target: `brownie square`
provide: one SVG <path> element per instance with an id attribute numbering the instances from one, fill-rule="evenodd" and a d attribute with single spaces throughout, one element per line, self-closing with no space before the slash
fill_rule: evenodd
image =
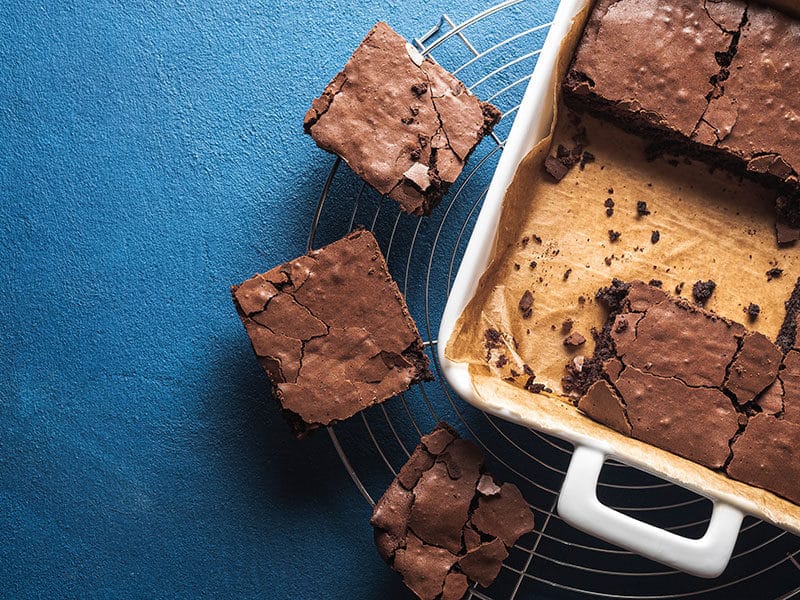
<path id="1" fill-rule="evenodd" d="M 304 128 L 320 147 L 341 157 L 355 173 L 379 192 L 397 201 L 404 212 L 416 215 L 429 215 L 448 188 L 460 174 L 469 155 L 501 117 L 495 106 L 480 101 L 457 79 L 431 60 L 423 56 L 385 23 L 379 22 L 370 31 L 341 71 L 312 104 L 304 118 Z"/>
<path id="2" fill-rule="evenodd" d="M 517 487 L 509 483 L 498 485 L 485 470 L 483 455 L 473 443 L 459 438 L 456 432 L 445 423 L 439 423 L 431 433 L 422 437 L 421 442 L 376 505 L 371 520 L 374 529 L 376 546 L 382 558 L 401 575 L 405 584 L 422 600 L 458 600 L 465 596 L 471 582 L 487 587 L 494 581 L 509 550 L 521 536 L 534 530 L 534 520 L 532 511 Z"/>
<path id="3" fill-rule="evenodd" d="M 347 418 L 369 406 L 380 403 L 406 390 L 414 383 L 432 378 L 420 336 L 403 298 L 391 276 L 374 236 L 369 231 L 356 231 L 339 240 L 232 287 L 233 300 L 259 362 L 271 380 L 276 398 L 286 419 L 299 438 L 313 430 Z"/>

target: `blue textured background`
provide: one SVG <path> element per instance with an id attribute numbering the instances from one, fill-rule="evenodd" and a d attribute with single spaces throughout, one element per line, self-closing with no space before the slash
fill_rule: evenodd
<path id="1" fill-rule="evenodd" d="M 305 110 L 378 17 L 387 20 L 406 37 L 419 34 L 446 12 L 459 21 L 486 6 L 477 0 L 415 2 L 350 0 L 327 4 L 304 1 L 34 2 L 11 0 L 0 7 L 0 384 L 0 595 L 8 597 L 197 597 L 354 598 L 407 597 L 397 577 L 382 565 L 372 544 L 368 506 L 351 483 L 324 433 L 299 443 L 292 439 L 273 405 L 229 298 L 227 286 L 303 252 L 319 191 L 333 160 L 301 133 Z M 541 5 L 545 21 L 555 10 L 552 0 Z"/>

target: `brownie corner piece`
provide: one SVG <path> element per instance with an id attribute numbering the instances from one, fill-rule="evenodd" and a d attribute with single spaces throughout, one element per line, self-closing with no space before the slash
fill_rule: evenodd
<path id="1" fill-rule="evenodd" d="M 297 437 L 303 437 L 313 430 L 347 418 L 372 405 L 380 403 L 406 390 L 414 383 L 433 378 L 421 339 L 401 293 L 392 279 L 377 242 L 371 232 L 360 230 L 328 245 L 257 275 L 231 288 L 233 300 L 257 358 L 271 381 L 275 395 L 284 416 Z"/>
<path id="2" fill-rule="evenodd" d="M 461 172 L 470 153 L 501 118 L 500 111 L 490 104 L 479 100 L 458 79 L 428 58 L 424 58 L 415 48 L 383 22 L 379 22 L 370 31 L 340 72 L 313 103 L 304 118 L 304 129 L 320 147 L 341 157 L 355 173 L 379 192 L 397 201 L 403 211 L 416 215 L 428 215 Z"/>
<path id="3" fill-rule="evenodd" d="M 472 581 L 486 588 L 495 579 L 510 549 L 522 535 L 534 530 L 533 513 L 517 487 L 510 483 L 498 484 L 485 469 L 482 452 L 471 442 L 461 439 L 455 431 L 445 423 L 439 423 L 432 432 L 425 436 L 375 506 L 371 521 L 379 554 L 402 577 L 405 584 L 422 600 L 457 600 L 464 597 Z"/>

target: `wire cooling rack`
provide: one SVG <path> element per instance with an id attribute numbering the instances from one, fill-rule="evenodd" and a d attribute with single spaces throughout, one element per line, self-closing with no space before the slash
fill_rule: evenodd
<path id="1" fill-rule="evenodd" d="M 670 569 L 576 531 L 561 520 L 555 511 L 557 497 L 571 453 L 570 444 L 482 413 L 464 402 L 447 386 L 437 361 L 435 338 L 446 297 L 505 140 L 550 25 L 542 14 L 554 14 L 555 6 L 524 0 L 507 0 L 457 24 L 445 14 L 438 23 L 414 41 L 420 51 L 460 77 L 474 93 L 498 106 L 505 115 L 493 134 L 477 148 L 461 178 L 430 217 L 420 219 L 402 214 L 392 201 L 384 199 L 362 183 L 336 160 L 323 186 L 309 239 L 309 249 L 331 241 L 358 225 L 368 226 L 376 235 L 420 329 L 438 380 L 420 386 L 327 431 L 350 477 L 368 503 L 374 504 L 418 443 L 420 436 L 430 431 L 438 420 L 446 420 L 485 450 L 489 466 L 498 478 L 517 484 L 535 511 L 536 531 L 520 539 L 510 553 L 496 582 L 488 589 L 472 588 L 470 597 L 483 600 L 535 598 L 569 599 L 590 597 L 636 599 L 703 597 L 711 599 L 783 599 L 800 597 L 800 539 L 758 520 L 746 518 L 728 570 L 717 580 L 698 579 Z M 711 513 L 708 500 L 613 460 L 606 465 L 597 494 L 605 503 L 637 518 L 689 537 L 701 537 Z"/>

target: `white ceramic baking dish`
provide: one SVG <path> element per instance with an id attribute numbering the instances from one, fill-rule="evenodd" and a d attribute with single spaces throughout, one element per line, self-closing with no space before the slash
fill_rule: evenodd
<path id="1" fill-rule="evenodd" d="M 559 497 L 557 507 L 560 517 L 572 526 L 624 548 L 693 575 L 710 578 L 722 573 L 730 560 L 745 512 L 750 512 L 748 502 L 728 496 L 723 500 L 698 489 L 692 490 L 711 498 L 713 508 L 707 531 L 701 539 L 689 539 L 634 519 L 602 504 L 596 494 L 598 479 L 605 461 L 611 457 L 669 480 L 669 477 L 638 458 L 620 451 L 607 441 L 586 436 L 559 426 L 528 422 L 516 412 L 504 410 L 501 402 L 488 404 L 476 395 L 466 364 L 449 361 L 444 353 L 459 316 L 475 292 L 492 252 L 505 193 L 519 164 L 534 145 L 548 135 L 553 115 L 553 93 L 557 61 L 562 41 L 569 31 L 574 17 L 589 5 L 592 0 L 562 0 L 527 88 L 470 239 L 447 302 L 438 335 L 439 360 L 447 380 L 462 398 L 481 409 L 499 416 L 562 438 L 574 444 L 575 448 Z"/>

